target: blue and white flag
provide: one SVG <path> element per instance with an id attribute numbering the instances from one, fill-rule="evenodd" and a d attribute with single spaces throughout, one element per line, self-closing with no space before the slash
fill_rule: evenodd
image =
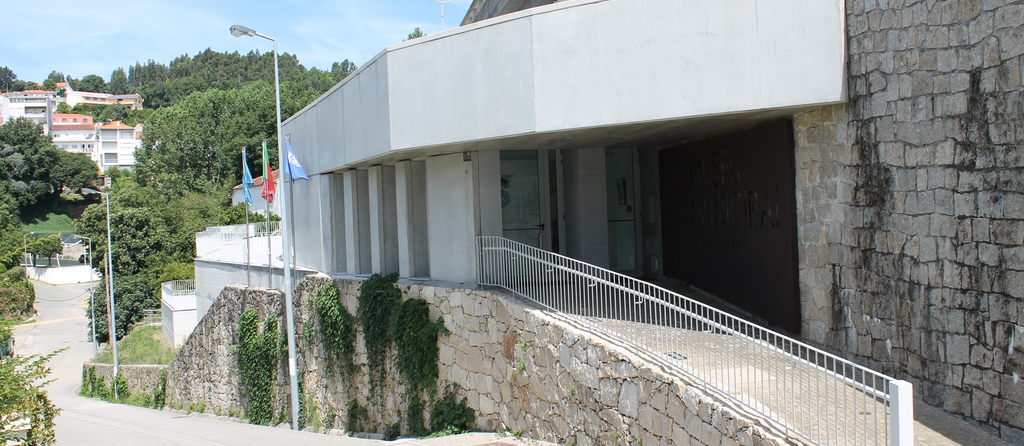
<path id="1" fill-rule="evenodd" d="M 287 157 L 286 169 L 293 183 L 297 179 L 309 180 L 297 158 L 288 139 L 286 139 L 286 159 Z"/>
<path id="2" fill-rule="evenodd" d="M 254 203 L 251 195 L 250 188 L 254 186 L 254 181 L 247 163 L 247 159 L 245 151 L 243 147 L 242 158 L 243 165 L 242 186 L 242 192 L 246 204 L 251 206 Z"/>

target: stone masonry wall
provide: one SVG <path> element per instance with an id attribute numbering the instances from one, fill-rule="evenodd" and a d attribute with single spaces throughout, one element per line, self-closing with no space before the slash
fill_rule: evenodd
<path id="1" fill-rule="evenodd" d="M 974 421 L 1010 442 L 1024 443 L 1024 369 L 1024 88 L 1024 2 L 1004 0 L 847 0 L 849 103 L 795 116 L 801 290 L 806 338 L 882 371 L 913 382 L 917 395 L 926 402 Z"/>
<path id="2" fill-rule="evenodd" d="M 133 394 L 140 392 L 148 394 L 152 394 L 153 390 L 158 387 L 160 379 L 160 373 L 166 369 L 166 365 L 119 365 L 118 371 L 124 379 L 129 391 Z M 89 368 L 93 368 L 96 376 L 101 377 L 108 387 L 113 381 L 113 364 L 104 364 L 86 363 L 84 367 Z"/>
<path id="3" fill-rule="evenodd" d="M 440 316 L 452 334 L 440 337 L 440 388 L 455 382 L 476 415 L 475 429 L 521 431 L 527 437 L 562 443 L 583 445 L 604 444 L 766 445 L 793 444 L 797 441 L 783 438 L 750 417 L 658 365 L 658 361 L 617 346 L 571 321 L 530 306 L 499 292 L 412 285 L 398 285 L 407 298 L 422 298 L 429 303 L 432 319 Z M 169 367 L 167 402 L 179 407 L 200 401 L 207 412 L 241 413 L 245 410 L 234 350 L 239 314 L 252 305 L 264 315 L 281 311 L 279 293 L 227 287 Z M 323 429 L 344 427 L 349 403 L 353 399 L 370 411 L 364 426 L 378 432 L 402 419 L 404 391 L 391 367 L 384 404 L 370 404 L 365 375 L 347 384 L 336 374 L 325 371 L 324 357 L 312 308 L 312 296 L 329 279 L 320 275 L 301 282 L 295 295 L 298 357 L 306 407 L 317 412 L 311 419 L 326 420 L 328 411 L 338 414 L 333 424 Z M 346 309 L 356 315 L 359 280 L 334 280 Z M 286 370 L 280 368 L 274 412 L 286 407 L 287 395 Z M 366 358 L 361 332 L 357 334 L 355 362 L 365 369 Z"/>

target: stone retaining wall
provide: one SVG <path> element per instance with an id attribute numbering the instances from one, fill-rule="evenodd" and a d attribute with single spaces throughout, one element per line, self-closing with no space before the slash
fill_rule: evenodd
<path id="1" fill-rule="evenodd" d="M 417 285 L 398 285 L 408 298 L 421 298 L 429 302 L 432 320 L 440 316 L 452 334 L 440 337 L 440 389 L 453 382 L 461 387 L 460 393 L 476 414 L 475 429 L 521 431 L 527 437 L 560 443 L 583 445 L 602 444 L 770 445 L 795 443 L 773 433 L 753 419 L 662 368 L 653 360 L 617 346 L 570 320 L 529 306 L 500 292 L 443 288 Z M 168 368 L 167 402 L 173 407 L 205 407 L 206 412 L 243 414 L 245 407 L 235 354 L 239 316 L 247 307 L 256 307 L 263 316 L 281 313 L 281 295 L 272 291 L 248 290 L 228 287 L 224 291 Z M 298 353 L 297 362 L 307 394 L 305 405 L 316 409 L 312 418 L 322 422 L 329 411 L 337 414 L 334 424 L 323 429 L 344 427 L 349 403 L 353 399 L 370 411 L 366 425 L 378 432 L 402 420 L 404 390 L 392 365 L 386 382 L 389 388 L 382 403 L 371 404 L 365 375 L 348 384 L 336 375 L 327 372 L 312 310 L 312 294 L 330 278 L 319 276 L 306 278 L 295 295 Z M 348 310 L 356 315 L 359 280 L 334 280 Z M 275 414 L 287 405 L 287 377 L 282 360 L 274 404 Z M 357 335 L 356 363 L 365 368 L 366 356 L 361 333 Z"/>
<path id="2" fill-rule="evenodd" d="M 1024 218 L 1024 106 L 1024 2 L 1003 0 L 846 0 L 850 102 L 795 116 L 800 289 L 803 305 L 803 336 L 880 371 L 913 382 L 916 395 L 928 403 L 978 422 L 990 432 L 1024 445 L 1024 385 L 1018 382 L 1024 366 Z"/>
<path id="3" fill-rule="evenodd" d="M 118 370 L 124 379 L 131 394 L 142 392 L 148 394 L 152 394 L 153 390 L 159 386 L 161 372 L 166 370 L 167 366 L 163 365 L 119 365 Z M 108 387 L 113 381 L 113 364 L 106 364 L 87 363 L 83 366 L 93 368 L 96 376 L 101 377 Z"/>

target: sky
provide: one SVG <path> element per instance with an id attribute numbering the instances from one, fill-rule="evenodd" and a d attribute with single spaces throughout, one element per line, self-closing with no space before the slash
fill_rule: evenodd
<path id="1" fill-rule="evenodd" d="M 96 74 L 109 81 L 112 71 L 152 59 L 165 65 L 181 54 L 194 55 L 208 48 L 218 52 L 272 52 L 273 44 L 265 39 L 247 37 L 235 38 L 228 32 L 231 25 L 240 24 L 277 39 L 279 51 L 295 54 L 306 68 L 329 70 L 332 64 L 347 59 L 360 67 L 390 44 L 401 42 L 418 26 L 426 35 L 441 31 L 440 7 L 430 0 L 154 0 L 111 0 L 100 2 L 55 0 L 42 7 L 31 1 L 4 2 L 4 34 L 0 42 L 0 66 L 7 66 L 22 80 L 41 82 L 54 70 L 79 79 L 88 74 Z M 445 29 L 458 27 L 472 0 L 453 0 L 444 6 Z"/>

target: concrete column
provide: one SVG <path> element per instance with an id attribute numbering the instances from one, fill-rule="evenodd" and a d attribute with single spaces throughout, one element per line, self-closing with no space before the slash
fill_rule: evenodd
<path id="1" fill-rule="evenodd" d="M 476 283 L 476 253 L 475 240 L 477 223 L 475 203 L 477 192 L 475 188 L 473 161 L 465 161 L 462 153 L 427 158 L 425 162 L 427 201 L 430 206 L 427 210 L 430 245 L 430 276 L 432 280 L 460 283 Z"/>
<path id="2" fill-rule="evenodd" d="M 402 277 L 416 277 L 416 227 L 413 222 L 414 213 L 413 206 L 413 161 L 399 161 L 394 168 L 395 203 L 397 207 L 395 215 L 398 221 L 398 275 Z"/>
<path id="3" fill-rule="evenodd" d="M 321 174 L 312 176 L 310 180 L 318 189 L 317 206 L 320 212 L 316 215 L 319 217 L 318 227 L 319 231 L 319 247 L 313 246 L 312 249 L 319 248 L 320 254 L 320 271 L 332 272 L 335 271 L 335 257 L 334 253 L 335 247 L 332 242 L 333 222 L 333 215 L 331 193 L 331 174 Z"/>
<path id="4" fill-rule="evenodd" d="M 501 180 L 500 173 L 500 151 L 483 151 L 473 153 L 478 157 L 478 168 L 480 219 L 480 229 L 481 235 L 490 236 L 502 236 Z"/>
<path id="5" fill-rule="evenodd" d="M 396 211 L 395 166 L 373 166 L 368 171 L 368 196 L 370 231 L 370 248 L 372 272 L 386 274 L 399 271 L 398 257 L 398 243 Z"/>
<path id="6" fill-rule="evenodd" d="M 324 175 L 328 177 L 330 190 L 328 194 L 331 210 L 330 215 L 331 223 L 330 232 L 324 246 L 331 246 L 332 261 L 331 268 L 325 272 L 347 272 L 346 206 L 344 174 L 337 174 Z"/>
<path id="7" fill-rule="evenodd" d="M 402 278 L 429 276 L 427 239 L 426 228 L 426 194 L 423 174 L 424 162 L 402 161 L 395 165 L 396 195 L 396 208 L 399 265 L 399 273 Z"/>
<path id="8" fill-rule="evenodd" d="M 366 171 L 351 170 L 344 173 L 346 260 L 347 266 L 346 271 L 350 274 L 364 274 L 370 271 L 371 264 L 370 241 L 370 226 L 368 206 L 368 175 Z"/>
<path id="9" fill-rule="evenodd" d="M 565 213 L 565 237 L 566 255 L 575 259 L 607 268 L 609 264 L 605 158 L 603 148 L 562 150 L 562 155 Z"/>

